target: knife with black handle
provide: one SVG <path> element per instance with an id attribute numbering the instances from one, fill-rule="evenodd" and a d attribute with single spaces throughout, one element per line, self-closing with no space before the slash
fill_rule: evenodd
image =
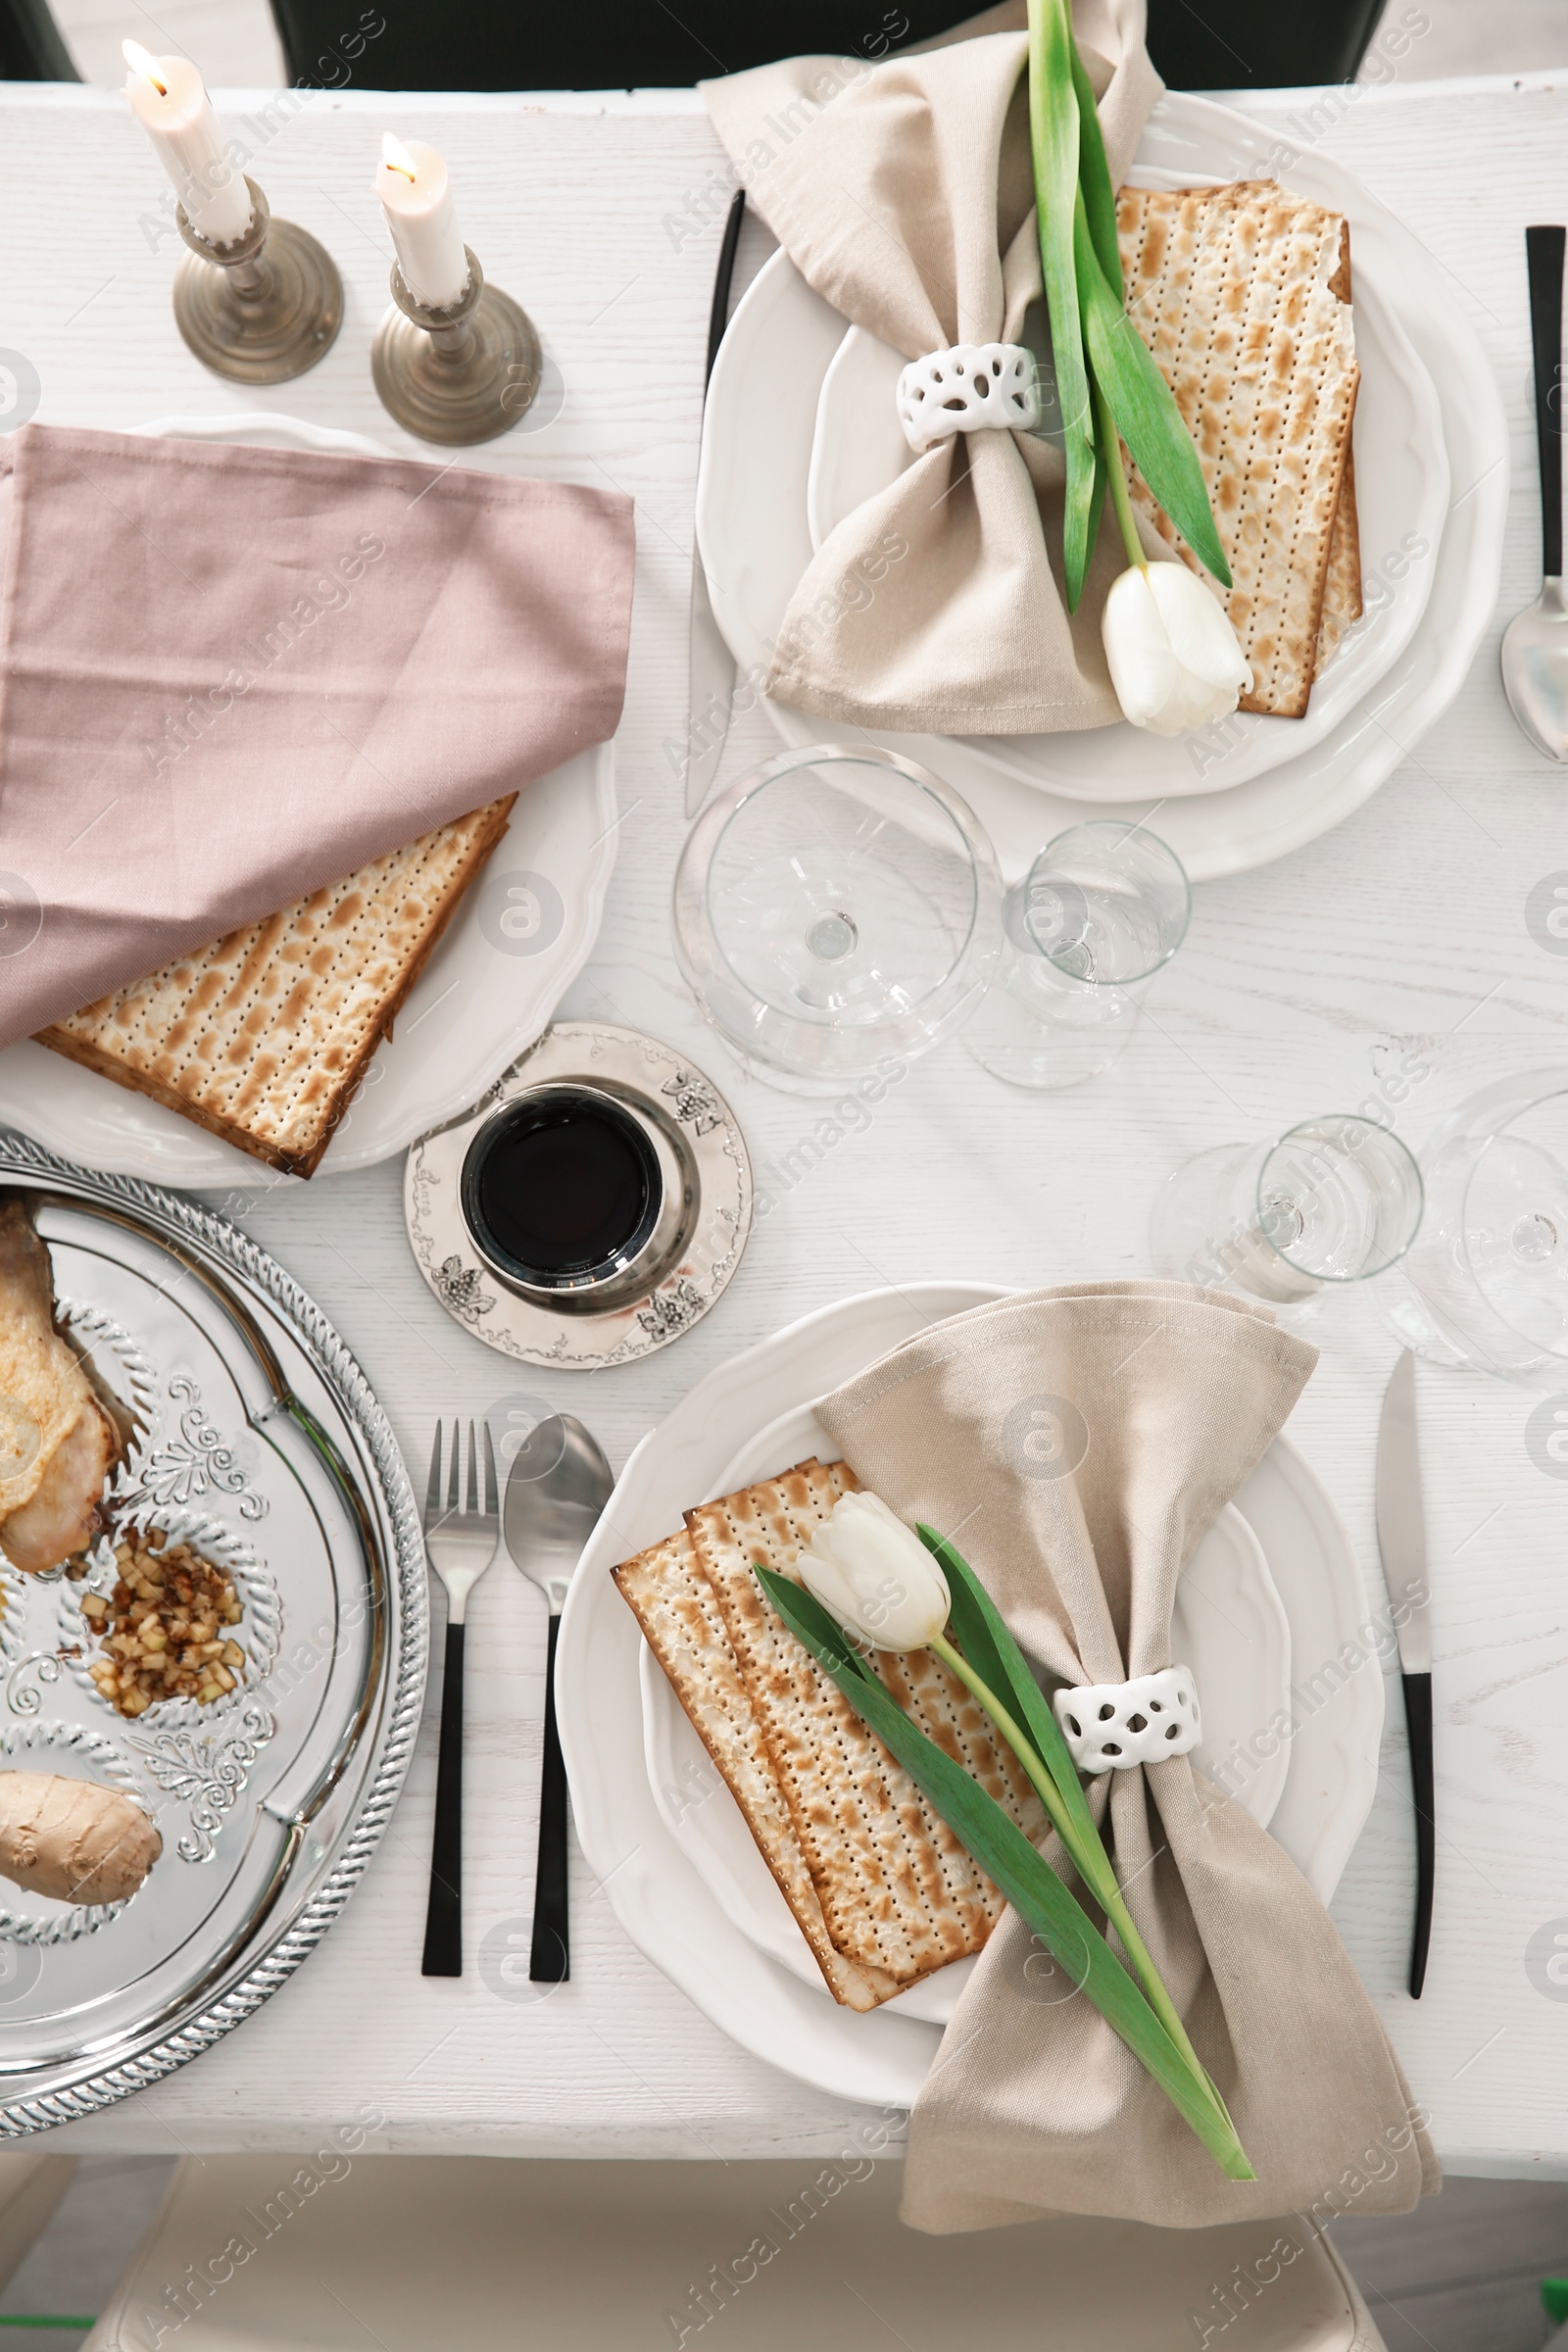
<path id="1" fill-rule="evenodd" d="M 1562 451 L 1564 419 L 1560 413 L 1562 390 L 1562 318 L 1565 247 L 1568 241 L 1562 225 L 1533 225 L 1526 228 L 1538 443 L 1543 514 L 1543 573 L 1549 580 L 1562 576 Z"/>
<path id="2" fill-rule="evenodd" d="M 1401 1672 L 1409 1741 L 1417 1841 L 1417 1896 L 1408 1988 L 1412 1999 L 1421 1997 L 1431 1937 L 1435 1870 L 1435 1833 L 1432 1709 L 1432 1677 L 1430 1671 Z"/>
<path id="3" fill-rule="evenodd" d="M 1424 1512 L 1415 1406 L 1414 1357 L 1407 1349 L 1399 1358 L 1386 1393 L 1379 1432 L 1376 1473 L 1376 1511 L 1379 1544 L 1398 1647 L 1408 1737 L 1416 1827 L 1417 1889 L 1408 1986 L 1412 2000 L 1421 1997 L 1431 1938 L 1435 1876 L 1435 1809 L 1430 1608 Z"/>
<path id="4" fill-rule="evenodd" d="M 714 617 L 706 569 L 694 536 L 689 621 L 690 655 L 687 744 L 685 761 L 685 813 L 689 818 L 699 811 L 715 774 L 727 736 L 736 676 L 735 661 Z M 730 290 L 745 209 L 745 191 L 738 188 L 732 198 L 722 236 L 710 308 L 705 377 L 705 396 L 728 320 Z"/>

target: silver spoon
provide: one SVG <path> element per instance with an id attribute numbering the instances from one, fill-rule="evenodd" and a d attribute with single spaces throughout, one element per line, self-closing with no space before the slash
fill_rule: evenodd
<path id="1" fill-rule="evenodd" d="M 1565 228 L 1559 224 L 1527 227 L 1536 413 L 1543 509 L 1543 591 L 1536 603 L 1515 617 L 1504 634 L 1500 655 L 1502 681 L 1513 713 L 1524 734 L 1547 757 L 1560 762 L 1568 759 L 1568 609 L 1562 582 L 1562 499 L 1561 343 Z"/>
<path id="2" fill-rule="evenodd" d="M 503 1535 L 514 1563 L 543 1589 L 549 1609 L 545 1729 L 538 1856 L 529 1974 L 531 1982 L 560 1983 L 570 1977 L 566 1851 L 567 1787 L 557 1725 L 554 1679 L 560 1619 L 571 1574 L 613 1488 L 613 1476 L 604 1452 L 587 1429 L 571 1415 L 549 1414 L 537 1423 L 514 1454 L 508 1477 L 503 1509 Z"/>

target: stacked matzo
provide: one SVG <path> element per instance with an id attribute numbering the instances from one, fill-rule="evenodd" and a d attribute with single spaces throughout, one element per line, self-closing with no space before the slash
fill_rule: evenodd
<path id="1" fill-rule="evenodd" d="M 838 2001 L 866 2011 L 950 1961 L 982 1949 L 1004 1906 L 1000 1893 L 834 1685 L 772 1611 L 752 1570 L 755 1560 L 788 1573 L 839 1497 L 857 1484 L 847 1464 L 814 1460 L 687 1514 L 684 1530 L 618 1567 L 614 1576 L 685 1710 L 729 1787 Z M 961 1684 L 928 1651 L 873 1654 L 872 1664 L 900 1704 L 1035 1838 L 1046 1820 L 1022 1771 Z"/>
<path id="2" fill-rule="evenodd" d="M 1164 193 L 1125 188 L 1117 201 L 1128 312 L 1160 367 L 1197 447 L 1233 580 L 1227 608 L 1255 679 L 1242 709 L 1290 716 L 1304 714 L 1313 679 L 1362 607 L 1350 449 L 1358 378 L 1350 306 L 1348 229 L 1342 217 L 1262 181 Z M 1197 570 L 1199 563 L 1134 470 L 1133 498 L 1143 517 Z"/>
<path id="3" fill-rule="evenodd" d="M 505 829 L 514 795 L 453 822 L 264 920 L 236 931 L 42 1031 L 40 1042 L 122 1085 L 152 1097 L 268 1163 L 306 1178 L 314 1173 L 368 1065 L 460 901 Z"/>

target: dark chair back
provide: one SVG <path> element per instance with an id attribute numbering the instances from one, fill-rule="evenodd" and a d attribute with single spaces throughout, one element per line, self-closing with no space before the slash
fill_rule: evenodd
<path id="1" fill-rule="evenodd" d="M 782 9 L 758 7 L 755 0 L 679 0 L 672 9 L 656 0 L 379 0 L 362 9 L 360 0 L 270 0 L 292 81 L 308 86 L 358 86 L 395 90 L 478 90 L 677 87 L 793 54 L 824 51 L 877 58 L 907 41 L 929 38 L 974 11 L 956 0 L 787 0 Z"/>
<path id="2" fill-rule="evenodd" d="M 1201 0 L 1200 11 L 1182 0 L 1149 0 L 1148 45 L 1152 62 L 1169 87 L 1186 90 L 1270 88 L 1353 81 L 1383 11 L 1385 0 Z"/>
<path id="3" fill-rule="evenodd" d="M 743 0 L 684 0 L 674 9 L 658 0 L 593 0 L 593 6 L 521 0 L 383 0 L 362 8 L 357 0 L 270 0 L 292 80 L 303 86 L 359 86 L 392 90 L 483 90 L 681 86 L 785 56 L 816 52 L 877 57 L 944 31 L 974 13 L 975 0 L 788 0 L 767 9 Z M 1240 88 L 1352 80 L 1383 7 L 1383 0 L 1150 0 L 1150 49 L 1157 68 L 1173 88 Z M 35 7 L 46 15 L 46 0 L 0 0 L 0 9 Z"/>
<path id="4" fill-rule="evenodd" d="M 51 15 L 47 0 L 0 0 L 0 80 L 80 80 Z"/>

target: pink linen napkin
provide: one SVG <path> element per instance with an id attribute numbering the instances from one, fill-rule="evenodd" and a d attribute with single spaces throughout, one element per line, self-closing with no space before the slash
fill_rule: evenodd
<path id="1" fill-rule="evenodd" d="M 0 446 L 0 1045 L 5 1045 L 532 780 L 615 731 L 623 699 L 633 569 L 633 502 L 609 490 L 497 476 L 430 461 L 381 460 L 146 438 L 31 424 Z"/>

